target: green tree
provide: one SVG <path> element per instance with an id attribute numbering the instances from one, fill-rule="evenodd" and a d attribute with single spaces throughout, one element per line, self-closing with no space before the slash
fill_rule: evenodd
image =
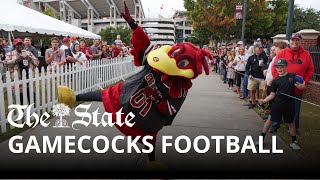
<path id="1" fill-rule="evenodd" d="M 288 0 L 278 0 L 276 1 L 270 1 L 269 3 L 269 7 L 272 11 L 273 12 L 272 27 L 271 26 L 270 31 L 269 35 L 273 36 L 277 34 L 284 34 L 286 30 L 286 26 L 288 7 Z"/>
<path id="2" fill-rule="evenodd" d="M 192 22 L 195 30 L 195 35 L 200 35 L 202 31 L 206 33 L 211 31 L 212 36 L 226 38 L 231 33 L 233 33 L 232 27 L 236 25 L 236 21 L 233 17 L 232 9 L 233 9 L 236 2 L 235 0 L 228 1 L 216 0 L 197 0 L 199 1 L 191 0 L 185 0 L 184 3 L 185 7 L 187 10 L 188 15 Z"/>
<path id="3" fill-rule="evenodd" d="M 130 28 L 128 27 L 126 27 L 120 26 L 116 28 L 112 27 L 109 27 L 105 28 L 100 31 L 99 35 L 101 35 L 102 40 L 107 41 L 109 45 L 110 44 L 113 43 L 116 38 L 117 35 L 120 35 L 122 42 L 124 42 L 128 45 L 131 45 L 130 39 L 131 37 L 131 32 L 132 32 Z"/>
<path id="4" fill-rule="evenodd" d="M 46 15 L 47 15 L 56 19 L 59 19 L 59 15 L 58 17 L 50 8 L 45 8 L 45 10 L 41 12 Z"/>
<path id="5" fill-rule="evenodd" d="M 246 37 L 252 38 L 263 37 L 268 37 L 272 36 L 273 22 L 275 15 L 271 8 L 270 9 L 269 3 L 265 0 L 249 0 L 248 3 L 247 15 L 246 24 Z M 240 26 L 239 29 L 241 29 Z"/>
<path id="6" fill-rule="evenodd" d="M 240 0 L 227 0 L 229 1 L 221 0 L 185 0 L 184 5 L 191 20 L 193 24 L 195 31 L 198 29 L 205 30 L 211 32 L 211 37 L 219 39 L 223 39 L 228 40 L 231 34 L 239 38 L 241 34 L 241 28 L 242 20 L 238 20 L 234 18 L 234 14 L 235 6 Z M 253 34 L 256 36 L 261 36 L 269 32 L 272 25 L 272 19 L 274 15 L 268 6 L 268 2 L 264 0 L 248 0 L 248 9 L 246 25 L 246 34 Z"/>
<path id="7" fill-rule="evenodd" d="M 313 29 L 320 30 L 320 11 L 310 8 L 308 9 L 304 9 L 300 7 L 295 6 L 294 10 L 293 25 L 292 31 L 295 32 L 299 31 L 303 29 Z"/>
<path id="8" fill-rule="evenodd" d="M 185 41 L 194 43 L 195 44 L 202 46 L 206 44 L 208 44 L 210 39 L 214 39 L 212 36 L 214 35 L 209 31 L 205 29 L 195 29 L 192 33 L 192 35 L 191 36 L 186 38 Z M 214 38 L 216 39 L 218 38 Z"/>

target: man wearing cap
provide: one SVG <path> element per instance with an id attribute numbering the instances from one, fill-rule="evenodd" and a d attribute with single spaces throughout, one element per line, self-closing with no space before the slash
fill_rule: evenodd
<path id="1" fill-rule="evenodd" d="M 74 64 L 75 62 L 79 62 L 78 60 L 74 58 L 72 52 L 70 48 L 70 39 L 66 37 L 65 39 L 64 37 L 62 41 L 63 45 L 59 48 L 65 51 L 65 58 L 67 63 L 71 63 Z M 81 62 L 80 62 L 81 64 L 83 63 Z"/>
<path id="2" fill-rule="evenodd" d="M 254 109 L 256 100 L 255 96 L 257 89 L 259 86 L 259 90 L 266 91 L 266 84 L 264 78 L 263 69 L 268 59 L 266 55 L 262 53 L 262 48 L 260 44 L 256 44 L 255 49 L 255 54 L 249 57 L 246 66 L 246 72 L 248 76 L 248 84 L 247 88 L 250 92 L 250 94 L 251 102 L 249 104 L 249 109 Z"/>
<path id="3" fill-rule="evenodd" d="M 258 37 L 256 41 L 259 43 L 261 43 L 261 39 L 259 38 Z"/>
<path id="4" fill-rule="evenodd" d="M 35 72 L 35 68 L 39 65 L 39 62 L 37 58 L 29 51 L 23 51 L 24 46 L 23 45 L 23 40 L 19 38 L 18 38 L 14 40 L 14 50 L 6 54 L 6 58 L 4 62 L 5 65 L 7 65 L 9 70 L 11 79 L 13 80 L 14 78 L 14 72 L 17 71 L 18 75 L 18 77 L 21 81 L 22 77 L 22 71 L 25 70 L 26 72 L 26 78 L 29 78 L 29 70 L 30 68 L 33 72 L 33 77 Z M 21 105 L 24 105 L 23 100 L 22 86 L 20 85 L 19 90 L 20 88 L 20 99 Z M 30 103 L 29 90 L 29 83 L 27 83 L 27 98 Z"/>
<path id="5" fill-rule="evenodd" d="M 73 50 L 73 48 L 75 44 L 79 44 L 79 43 L 76 38 L 76 36 L 71 36 L 70 39 L 70 48 L 72 52 Z"/>
<path id="6" fill-rule="evenodd" d="M 283 119 L 284 123 L 288 125 L 290 134 L 292 141 L 290 147 L 294 150 L 300 150 L 296 136 L 296 129 L 294 124 L 294 120 L 295 104 L 294 99 L 290 98 L 291 97 L 284 95 L 286 94 L 294 97 L 295 86 L 302 91 L 305 87 L 296 82 L 295 74 L 289 73 L 288 74 L 287 69 L 288 65 L 286 60 L 281 58 L 275 61 L 275 67 L 277 72 L 279 76 L 273 80 L 270 90 L 271 92 L 269 96 L 262 100 L 259 100 L 259 104 L 263 104 L 273 100 L 273 104 L 271 108 L 271 119 L 268 119 L 264 125 L 261 135 L 264 138 L 272 124 L 272 122 L 279 122 Z"/>
<path id="7" fill-rule="evenodd" d="M 287 68 L 289 73 L 294 73 L 303 77 L 304 81 L 304 83 L 299 85 L 299 88 L 296 88 L 295 93 L 295 97 L 301 99 L 304 92 L 303 90 L 305 87 L 310 81 L 314 72 L 314 67 L 312 59 L 308 51 L 304 49 L 301 45 L 302 37 L 302 35 L 298 33 L 293 33 L 290 38 L 290 46 L 283 50 L 279 52 L 275 59 L 276 60 L 282 58 L 286 60 L 288 64 Z M 299 121 L 301 102 L 300 100 L 295 100 L 295 115 L 294 119 L 297 130 L 299 129 Z M 277 77 L 279 74 L 276 68 L 273 63 L 272 69 L 272 73 L 273 77 Z M 276 124 L 272 127 L 277 128 L 281 125 L 280 124 Z"/>

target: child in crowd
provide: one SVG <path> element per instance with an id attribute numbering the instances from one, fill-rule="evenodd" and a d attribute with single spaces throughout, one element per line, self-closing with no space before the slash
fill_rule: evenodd
<path id="1" fill-rule="evenodd" d="M 233 61 L 234 60 L 233 56 L 228 56 L 227 67 L 227 77 L 229 85 L 229 88 L 227 89 L 232 89 L 233 87 L 233 85 L 235 77 L 235 71 Z"/>
<path id="2" fill-rule="evenodd" d="M 273 103 L 271 109 L 271 119 L 268 119 L 264 125 L 263 129 L 261 134 L 264 138 L 272 124 L 272 122 L 280 122 L 283 117 L 284 122 L 288 125 L 291 138 L 292 138 L 292 142 L 289 146 L 294 150 L 299 150 L 300 148 L 296 139 L 296 129 L 294 123 L 295 101 L 296 100 L 288 96 L 294 96 L 295 86 L 300 90 L 305 89 L 305 83 L 301 84 L 295 81 L 296 77 L 295 74 L 289 73 L 287 71 L 287 61 L 284 59 L 280 59 L 275 62 L 275 66 L 279 76 L 273 80 L 270 90 L 271 92 L 269 96 L 262 100 L 259 100 L 259 104 L 261 105 L 270 101 L 273 100 Z"/>

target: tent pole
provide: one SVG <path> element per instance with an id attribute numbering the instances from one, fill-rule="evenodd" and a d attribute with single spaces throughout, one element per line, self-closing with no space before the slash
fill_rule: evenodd
<path id="1" fill-rule="evenodd" d="M 8 31 L 8 38 L 9 44 L 12 48 L 13 46 L 12 45 L 11 32 L 12 31 Z"/>

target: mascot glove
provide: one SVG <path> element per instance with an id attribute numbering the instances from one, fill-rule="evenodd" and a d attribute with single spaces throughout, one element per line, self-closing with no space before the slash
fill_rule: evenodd
<path id="1" fill-rule="evenodd" d="M 124 7 L 125 11 L 123 12 L 121 12 L 121 16 L 129 23 L 127 24 L 131 24 L 134 20 L 131 16 L 128 8 L 124 0 Z"/>

